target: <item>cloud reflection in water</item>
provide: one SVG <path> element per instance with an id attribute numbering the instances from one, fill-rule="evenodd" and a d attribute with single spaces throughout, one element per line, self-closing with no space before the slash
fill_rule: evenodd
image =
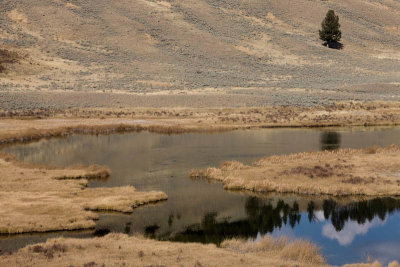
<path id="1" fill-rule="evenodd" d="M 344 227 L 341 231 L 337 231 L 334 226 L 330 223 L 325 224 L 322 229 L 322 235 L 330 239 L 338 241 L 340 245 L 345 246 L 351 244 L 357 235 L 363 235 L 368 232 L 370 228 L 385 225 L 386 220 L 383 221 L 378 218 L 374 218 L 372 221 L 368 221 L 363 224 L 360 224 L 355 221 L 348 221 Z"/>

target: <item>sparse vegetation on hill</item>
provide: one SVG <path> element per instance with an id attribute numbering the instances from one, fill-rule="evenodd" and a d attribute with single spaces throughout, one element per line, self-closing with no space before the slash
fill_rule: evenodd
<path id="1" fill-rule="evenodd" d="M 243 2 L 234 0 L 220 1 L 203 0 L 193 1 L 180 0 L 170 1 L 121 1 L 98 0 L 94 6 L 90 1 L 77 0 L 72 2 L 44 0 L 3 0 L 0 9 L 1 22 L 0 29 L 1 38 L 8 45 L 25 49 L 33 60 L 50 68 L 36 72 L 28 80 L 0 80 L 0 88 L 4 90 L 27 89 L 85 91 L 93 90 L 104 91 L 117 90 L 135 92 L 153 92 L 175 90 L 205 90 L 216 88 L 222 92 L 221 98 L 232 95 L 247 98 L 254 96 L 255 102 L 262 97 L 279 95 L 286 89 L 297 90 L 282 97 L 282 101 L 292 99 L 299 89 L 320 90 L 337 90 L 342 85 L 374 84 L 376 88 L 400 80 L 398 67 L 400 56 L 398 52 L 400 16 L 400 6 L 398 1 L 368 1 L 352 0 L 332 1 L 282 0 L 248 1 Z M 340 16 L 342 30 L 346 37 L 346 49 L 339 55 L 323 48 L 315 39 L 315 33 L 328 9 L 334 9 Z M 307 101 L 321 103 L 318 99 L 310 99 L 308 91 L 297 102 Z M 374 99 L 384 94 L 377 90 Z M 348 99 L 364 99 L 360 97 L 348 97 Z"/>

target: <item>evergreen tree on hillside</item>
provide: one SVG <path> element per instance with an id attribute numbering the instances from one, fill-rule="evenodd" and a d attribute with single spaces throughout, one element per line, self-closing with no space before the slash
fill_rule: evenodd
<path id="1" fill-rule="evenodd" d="M 339 47 L 338 42 L 340 41 L 341 37 L 341 32 L 340 27 L 339 18 L 335 13 L 333 10 L 329 10 L 327 13 L 325 18 L 321 25 L 323 29 L 319 30 L 319 35 L 321 40 L 325 41 L 324 45 L 326 45 L 331 48 L 334 47 Z"/>

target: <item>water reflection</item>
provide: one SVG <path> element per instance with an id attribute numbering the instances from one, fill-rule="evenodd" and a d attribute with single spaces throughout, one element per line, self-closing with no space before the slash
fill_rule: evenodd
<path id="1" fill-rule="evenodd" d="M 321 150 L 335 150 L 340 148 L 341 142 L 341 137 L 340 133 L 333 131 L 323 131 L 321 134 L 320 140 Z"/>
<path id="2" fill-rule="evenodd" d="M 168 233 L 157 236 L 158 239 L 183 242 L 195 242 L 220 244 L 224 239 L 236 237 L 243 237 L 248 238 L 256 236 L 258 232 L 265 233 L 271 233 L 277 228 L 281 228 L 283 224 L 288 224 L 293 227 L 300 222 L 301 216 L 297 202 L 292 205 L 287 204 L 281 199 L 275 207 L 270 203 L 264 203 L 259 199 L 255 197 L 249 197 L 246 202 L 245 206 L 247 218 L 230 222 L 228 218 L 217 220 L 218 215 L 217 212 L 209 212 L 205 214 L 200 224 L 189 226 L 182 232 L 172 235 Z"/>
<path id="3" fill-rule="evenodd" d="M 400 224 L 400 214 L 396 212 L 389 217 L 390 203 L 383 201 L 383 209 L 377 208 L 379 203 L 365 205 L 353 199 L 329 201 L 324 205 L 324 199 L 300 196 L 265 195 L 258 198 L 250 197 L 248 193 L 227 192 L 220 183 L 210 184 L 202 180 L 194 181 L 188 178 L 189 170 L 217 166 L 224 161 L 236 160 L 249 164 L 261 157 L 336 148 L 358 148 L 396 144 L 400 145 L 400 127 L 397 128 L 372 128 L 332 129 L 328 132 L 317 129 L 269 129 L 226 132 L 215 134 L 186 134 L 169 136 L 144 132 L 103 136 L 70 136 L 66 138 L 43 140 L 29 144 L 8 146 L 1 148 L 4 152 L 13 154 L 23 161 L 31 163 L 62 166 L 81 164 L 86 165 L 98 164 L 109 166 L 113 174 L 106 180 L 90 182 L 89 187 L 110 187 L 132 185 L 141 191 L 160 190 L 167 193 L 169 201 L 137 208 L 131 215 L 116 213 L 100 213 L 96 226 L 97 232 L 68 233 L 69 236 L 80 237 L 103 235 L 109 231 L 131 234 L 143 234 L 157 238 L 220 243 L 224 238 L 235 237 L 254 238 L 261 233 L 285 234 L 296 237 L 309 239 L 321 246 L 323 254 L 328 257 L 328 263 L 336 265 L 346 262 L 354 262 L 364 260 L 365 251 L 360 251 L 360 247 L 370 250 L 371 255 L 380 248 L 372 248 L 372 244 L 380 243 L 382 248 L 386 244 L 394 248 L 400 247 L 400 231 L 396 230 Z M 65 233 L 51 233 L 38 235 L 21 235 L 10 237 L 0 237 L 0 250 L 5 251 L 14 251 L 28 244 L 45 241 L 48 237 L 58 237 Z M 357 219 L 353 212 L 365 213 Z M 357 233 L 351 239 L 349 232 Z M 390 258 L 400 260 L 398 256 Z"/>
<path id="4" fill-rule="evenodd" d="M 367 221 L 370 222 L 377 216 L 383 222 L 386 218 L 387 214 L 391 214 L 396 211 L 399 211 L 400 205 L 400 201 L 396 199 L 390 198 L 375 198 L 377 199 L 363 201 L 346 205 L 345 206 L 341 206 L 336 202 L 332 200 L 325 200 L 323 204 L 324 215 L 326 219 L 330 218 L 333 226 L 334 226 L 336 231 L 341 231 L 344 227 L 346 222 L 350 220 L 355 221 L 359 224 L 365 224 Z"/>
<path id="5" fill-rule="evenodd" d="M 377 217 L 370 221 L 368 221 L 362 224 L 358 223 L 355 221 L 348 221 L 341 231 L 337 231 L 333 225 L 329 223 L 325 224 L 322 229 L 322 235 L 332 240 L 336 240 L 341 246 L 346 246 L 352 243 L 357 235 L 362 235 L 367 233 L 371 228 L 381 226 L 385 224 L 385 221 L 383 221 Z"/>
<path id="6" fill-rule="evenodd" d="M 218 216 L 217 212 L 209 212 L 204 215 L 201 223 L 189 226 L 183 231 L 173 234 L 168 232 L 157 234 L 158 227 L 153 225 L 146 227 L 145 231 L 148 237 L 171 241 L 188 242 L 213 243 L 219 245 L 223 240 L 236 237 L 248 239 L 273 232 L 284 227 L 294 228 L 301 223 L 302 215 L 306 216 L 309 223 L 318 223 L 327 221 L 322 229 L 323 236 L 336 240 L 342 245 L 347 245 L 351 243 L 356 235 L 367 233 L 370 228 L 376 226 L 384 224 L 387 215 L 400 210 L 400 200 L 392 198 L 379 198 L 344 204 L 332 199 L 328 199 L 321 201 L 309 201 L 302 210 L 297 202 L 287 203 L 282 199 L 275 201 L 269 201 L 265 202 L 265 199 L 254 197 L 248 197 L 245 206 L 246 218 L 238 220 L 230 221 L 228 217 L 218 220 Z"/>

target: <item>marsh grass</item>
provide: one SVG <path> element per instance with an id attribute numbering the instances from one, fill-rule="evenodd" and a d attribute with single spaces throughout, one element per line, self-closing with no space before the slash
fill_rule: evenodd
<path id="1" fill-rule="evenodd" d="M 306 240 L 291 241 L 287 238 L 281 238 L 275 239 L 268 236 L 263 237 L 259 242 L 255 242 L 243 240 L 227 240 L 220 247 L 195 243 L 176 243 L 145 239 L 141 237 L 130 237 L 120 234 L 110 234 L 101 238 L 85 239 L 68 239 L 62 238 L 49 240 L 45 243 L 29 246 L 9 256 L 0 256 L 0 264 L 12 264 L 23 258 L 30 258 L 33 266 L 54 266 L 60 263 L 83 267 L 85 263 L 94 262 L 108 266 L 119 266 L 124 262 L 128 262 L 133 266 L 251 266 L 313 266 L 326 266 L 324 259 L 319 252 L 319 248 Z"/>
<path id="2" fill-rule="evenodd" d="M 286 237 L 275 238 L 267 235 L 255 241 L 251 240 L 232 239 L 224 241 L 220 247 L 209 244 L 169 242 L 146 239 L 140 236 L 130 236 L 112 233 L 102 237 L 86 239 L 61 238 L 48 240 L 44 243 L 28 246 L 13 254 L 0 256 L 0 266 L 19 266 L 19 263 L 24 262 L 28 259 L 31 266 L 84 266 L 89 263 L 93 263 L 97 266 L 123 266 L 128 263 L 132 266 L 220 266 L 224 267 L 239 266 L 262 266 L 279 267 L 283 266 L 294 267 L 321 267 L 328 266 L 317 245 L 305 240 L 291 240 Z M 379 262 L 362 264 L 344 265 L 348 267 L 382 267 Z M 388 267 L 398 267 L 398 262 L 391 262 Z"/>
<path id="3" fill-rule="evenodd" d="M 285 127 L 318 127 L 374 125 L 379 126 L 400 124 L 400 103 L 375 102 L 369 103 L 345 102 L 327 106 L 305 107 L 278 107 L 222 109 L 176 109 L 172 110 L 156 109 L 77 109 L 68 110 L 44 109 L 0 110 L 0 117 L 6 119 L 1 121 L 0 136 L 0 144 L 6 144 L 35 141 L 43 138 L 62 137 L 74 134 L 109 134 L 127 132 L 135 132 L 146 131 L 163 134 L 177 134 L 197 132 L 203 132 L 207 133 L 229 131 L 239 129 Z"/>
<path id="4" fill-rule="evenodd" d="M 24 129 L 17 133 L 0 133 L 0 144 L 25 143 L 39 140 L 43 138 L 50 138 L 63 137 L 75 134 L 102 135 L 129 132 L 137 132 L 146 131 L 154 133 L 165 134 L 169 135 L 172 134 L 178 134 L 198 132 L 205 132 L 209 133 L 227 131 L 237 129 L 236 127 L 216 126 L 208 126 L 210 127 L 199 126 L 163 125 L 143 125 L 135 123 L 129 124 L 118 123 L 118 121 L 115 123 L 105 124 L 101 123 L 98 125 L 83 125 L 81 124 L 74 126 L 67 127 L 54 125 L 54 127 L 42 129 L 32 128 Z M 84 120 L 80 123 L 85 123 Z"/>
<path id="5" fill-rule="evenodd" d="M 64 230 L 72 230 L 93 228 L 98 215 L 92 211 L 104 211 L 133 212 L 134 208 L 145 204 L 167 199 L 167 195 L 160 191 L 139 192 L 132 186 L 105 188 L 87 188 L 88 179 L 109 177 L 110 171 L 108 167 L 102 166 L 79 166 L 63 168 L 48 166 L 37 166 L 20 162 L 12 156 L 5 154 L 0 154 L 0 172 L 2 176 L 0 184 L 0 234 L 13 234 L 31 232 L 44 232 Z"/>
<path id="6" fill-rule="evenodd" d="M 264 236 L 259 240 L 251 242 L 252 241 L 234 239 L 225 241 L 220 245 L 224 248 L 230 249 L 237 252 L 246 253 L 272 253 L 278 257 L 283 260 L 288 260 L 296 262 L 308 263 L 312 265 L 325 265 L 325 260 L 321 254 L 319 253 L 320 249 L 314 244 L 308 241 L 302 240 L 298 240 L 292 241 L 286 237 L 274 238 L 270 236 Z"/>
<path id="7" fill-rule="evenodd" d="M 377 147 L 364 149 L 342 149 L 334 151 L 325 151 L 301 153 L 289 155 L 273 156 L 261 159 L 248 166 L 237 162 L 225 162 L 218 168 L 212 167 L 201 170 L 192 170 L 190 176 L 196 178 L 214 179 L 223 182 L 225 188 L 233 190 L 248 190 L 256 192 L 272 192 L 306 194 L 312 195 L 319 194 L 324 194 L 338 196 L 361 195 L 377 196 L 400 195 L 400 185 L 398 175 L 400 167 L 400 147 L 394 145 L 384 148 Z"/>
<path id="8" fill-rule="evenodd" d="M 210 132 L 259 127 L 328 127 L 335 126 L 396 125 L 400 124 L 400 104 L 395 102 L 390 103 L 382 102 L 361 103 L 357 102 L 343 102 L 326 106 L 304 107 L 276 107 L 215 109 L 199 108 L 195 109 L 177 108 L 171 110 L 151 108 L 125 108 L 119 109 L 111 108 L 79 109 L 69 109 L 33 108 L 0 110 L 0 118 L 7 119 L 23 119 L 17 132 L 7 133 L 7 124 L 0 132 L 0 142 L 13 142 L 35 140 L 46 137 L 62 136 L 76 133 L 85 134 L 108 134 L 118 132 L 146 130 L 152 132 L 166 134 L 176 134 L 190 132 Z M 39 119 L 49 119 L 48 123 L 53 125 L 42 126 Z M 136 122 L 144 119 L 146 123 Z"/>

